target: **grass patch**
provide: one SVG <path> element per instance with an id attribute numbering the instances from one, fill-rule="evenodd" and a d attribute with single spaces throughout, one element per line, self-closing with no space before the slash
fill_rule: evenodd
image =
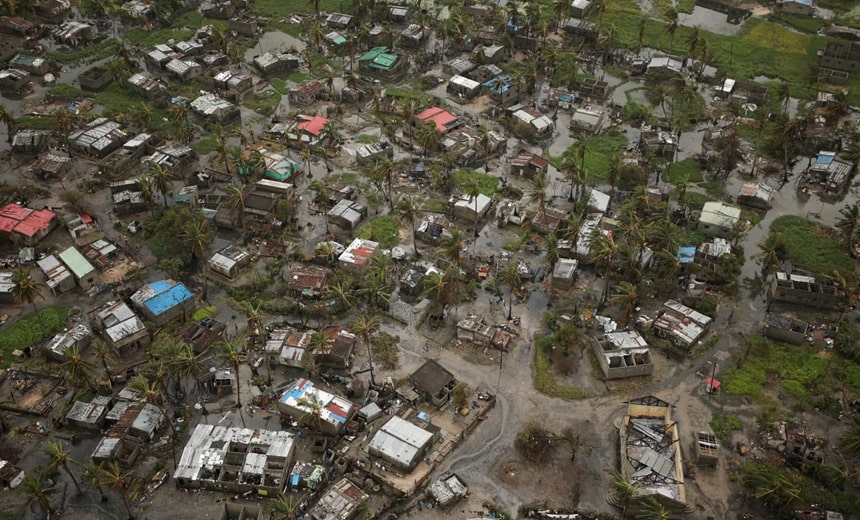
<path id="1" fill-rule="evenodd" d="M 586 149 L 584 165 L 586 184 L 595 184 L 605 179 L 609 169 L 609 157 L 622 152 L 627 145 L 627 136 L 616 131 L 611 130 L 595 136 L 586 137 Z M 578 165 L 579 161 L 577 156 L 578 145 L 574 144 L 563 153 L 575 159 Z"/>
<path id="2" fill-rule="evenodd" d="M 69 84 L 63 83 L 59 83 L 54 85 L 48 90 L 48 94 L 55 96 L 62 97 L 75 98 L 85 96 L 85 94 L 82 90 L 75 87 Z"/>
<path id="3" fill-rule="evenodd" d="M 744 395 L 756 399 L 762 398 L 764 387 L 773 388 L 775 384 L 779 384 L 783 391 L 802 405 L 809 405 L 814 403 L 818 397 L 831 394 L 835 383 L 830 376 L 830 368 L 833 363 L 844 366 L 852 364 L 840 356 L 823 356 L 810 347 L 778 343 L 757 336 L 747 345 L 748 355 L 739 368 L 730 368 L 720 379 L 726 392 L 733 395 Z"/>
<path id="4" fill-rule="evenodd" d="M 542 336 L 535 340 L 534 355 L 535 365 L 534 386 L 536 390 L 551 397 L 555 397 L 565 399 L 580 399 L 585 397 L 584 393 L 577 388 L 561 384 L 556 379 L 550 370 L 551 361 L 550 358 L 552 350 L 552 336 Z"/>
<path id="5" fill-rule="evenodd" d="M 670 165 L 663 179 L 665 182 L 669 182 L 673 184 L 680 184 L 686 180 L 689 183 L 696 183 L 704 181 L 698 159 L 692 158 L 686 158 L 681 161 L 673 163 Z"/>
<path id="6" fill-rule="evenodd" d="M 697 210 L 701 210 L 706 202 L 710 201 L 712 199 L 707 195 L 702 193 L 696 192 L 687 191 L 685 197 L 685 201 L 687 205 L 690 209 Z"/>
<path id="7" fill-rule="evenodd" d="M 385 89 L 384 96 L 387 97 L 399 98 L 416 99 L 424 105 L 429 104 L 430 96 L 425 93 L 411 89 L 400 87 L 389 87 Z"/>
<path id="8" fill-rule="evenodd" d="M 463 192 L 468 193 L 474 183 L 478 182 L 480 193 L 491 198 L 495 192 L 498 182 L 498 178 L 494 176 L 471 169 L 467 168 L 463 168 L 454 173 L 453 177 L 455 185 L 459 187 Z"/>
<path id="9" fill-rule="evenodd" d="M 695 0 L 677 0 L 675 6 L 676 10 L 680 13 L 685 13 L 690 14 L 693 12 L 695 5 Z"/>
<path id="10" fill-rule="evenodd" d="M 700 30 L 700 36 L 706 40 L 713 61 L 728 78 L 750 79 L 761 75 L 784 80 L 791 83 L 793 94 L 811 98 L 815 92 L 807 85 L 806 72 L 819 61 L 816 52 L 824 47 L 827 38 L 801 33 L 768 20 L 752 18 L 747 20 L 737 35 L 723 35 Z M 642 16 L 637 3 L 626 0 L 606 0 L 604 23 L 616 27 L 617 44 L 628 49 L 639 48 L 638 29 Z M 688 39 L 694 28 L 682 26 L 675 32 L 674 42 L 666 29 L 667 25 L 663 20 L 647 19 L 642 46 L 685 55 L 688 51 Z M 860 93 L 854 93 L 855 97 L 860 98 Z"/>
<path id="11" fill-rule="evenodd" d="M 289 74 L 288 79 L 293 82 L 298 84 L 311 78 L 310 74 L 298 72 L 293 73 Z"/>
<path id="12" fill-rule="evenodd" d="M 396 218 L 389 216 L 377 216 L 359 230 L 357 237 L 378 242 L 384 248 L 390 248 L 398 244 L 399 240 L 399 223 Z"/>
<path id="13" fill-rule="evenodd" d="M 379 136 L 372 134 L 359 134 L 356 141 L 360 144 L 368 144 L 377 143 L 379 140 Z"/>
<path id="14" fill-rule="evenodd" d="M 53 130 L 55 121 L 54 118 L 45 116 L 22 116 L 15 119 L 17 127 L 22 129 L 43 130 Z"/>
<path id="15" fill-rule="evenodd" d="M 243 104 L 248 108 L 263 116 L 268 116 L 274 113 L 281 100 L 281 95 L 274 90 L 257 93 L 245 100 Z"/>
<path id="16" fill-rule="evenodd" d="M 109 57 L 115 54 L 120 45 L 118 41 L 113 39 L 108 39 L 101 42 L 80 48 L 62 51 L 56 50 L 46 52 L 44 57 L 64 64 L 72 64 L 80 62 L 86 62 L 95 61 Z"/>
<path id="17" fill-rule="evenodd" d="M 824 230 L 815 224 L 801 217 L 792 215 L 786 215 L 776 219 L 771 226 L 771 233 L 779 233 L 785 244 L 787 259 L 791 261 L 794 266 L 820 275 L 829 276 L 836 272 L 852 272 L 854 267 L 854 261 L 845 250 L 841 242 L 827 235 Z"/>
<path id="18" fill-rule="evenodd" d="M 709 424 L 716 437 L 721 441 L 726 441 L 731 433 L 734 431 L 740 431 L 743 429 L 743 425 L 740 419 L 733 415 L 715 415 Z"/>
<path id="19" fill-rule="evenodd" d="M 289 90 L 289 86 L 287 85 L 286 81 L 280 78 L 271 78 L 270 83 L 277 92 L 282 95 L 288 95 Z"/>
<path id="20" fill-rule="evenodd" d="M 196 310 L 192 316 L 192 321 L 200 321 L 204 319 L 214 317 L 217 313 L 217 307 L 213 306 L 207 306 Z"/>
<path id="21" fill-rule="evenodd" d="M 167 112 L 142 99 L 123 86 L 114 82 L 102 91 L 94 94 L 93 97 L 97 104 L 104 106 L 106 117 L 115 117 L 120 114 L 128 116 L 134 112 L 136 107 L 144 103 L 151 108 L 152 112 L 151 125 L 151 130 L 159 130 L 164 128 L 169 124 L 164 119 L 170 120 Z"/>
<path id="22" fill-rule="evenodd" d="M 312 14 L 313 10 L 313 4 L 302 0 L 259 0 L 254 3 L 258 15 L 271 18 L 274 23 L 285 28 L 292 28 L 298 31 L 298 26 L 290 24 L 282 24 L 281 20 L 289 17 L 296 13 Z M 320 12 L 339 12 L 350 14 L 353 12 L 352 2 L 348 1 L 332 0 L 320 0 Z"/>
<path id="23" fill-rule="evenodd" d="M 11 352 L 21 350 L 29 346 L 38 345 L 63 329 L 66 325 L 70 306 L 55 306 L 41 309 L 37 313 L 31 313 L 18 320 L 0 332 L 0 350 L 2 350 L 2 360 L 0 360 L 0 368 L 7 368 L 15 359 Z"/>
<path id="24" fill-rule="evenodd" d="M 212 134 L 191 144 L 190 146 L 194 151 L 200 155 L 205 155 L 212 152 L 218 150 L 218 141 L 216 135 Z"/>
<path id="25" fill-rule="evenodd" d="M 436 198 L 428 198 L 423 201 L 421 205 L 421 209 L 425 211 L 436 212 L 441 213 L 445 211 L 447 207 L 447 203 L 445 200 Z"/>
<path id="26" fill-rule="evenodd" d="M 765 18 L 775 23 L 804 33 L 817 34 L 821 28 L 829 23 L 823 19 L 796 15 L 788 14 L 783 14 L 779 16 L 769 15 Z"/>

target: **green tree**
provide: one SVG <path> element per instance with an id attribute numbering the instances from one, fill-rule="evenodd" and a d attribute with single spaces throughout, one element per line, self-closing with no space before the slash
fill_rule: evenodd
<path id="1" fill-rule="evenodd" d="M 790 510 L 792 506 L 799 503 L 802 490 L 802 476 L 794 470 L 782 470 L 774 467 L 765 462 L 751 462 L 744 465 L 744 469 L 741 479 L 742 484 L 750 491 L 753 497 L 762 501 L 765 505 L 773 510 Z"/>
<path id="2" fill-rule="evenodd" d="M 669 512 L 657 499 L 652 496 L 650 496 L 643 501 L 640 510 L 636 516 L 636 520 L 669 520 L 670 517 Z"/>
<path id="3" fill-rule="evenodd" d="M 397 206 L 398 217 L 400 221 L 409 225 L 411 232 L 414 251 L 416 257 L 420 256 L 417 247 L 415 225 L 419 212 L 419 205 L 417 200 L 415 197 L 407 195 L 400 199 Z"/>
<path id="4" fill-rule="evenodd" d="M 236 408 L 242 408 L 240 392 L 239 366 L 242 357 L 241 338 L 230 338 L 226 337 L 217 345 L 216 354 L 218 358 L 230 365 L 236 377 L 236 393 L 237 401 Z"/>
<path id="5" fill-rule="evenodd" d="M 30 506 L 35 503 L 38 504 L 43 513 L 49 517 L 53 517 L 56 512 L 51 505 L 50 500 L 50 496 L 58 491 L 56 487 L 45 484 L 43 475 L 26 475 L 22 482 L 20 488 L 26 499 L 26 504 Z"/>
<path id="6" fill-rule="evenodd" d="M 28 303 L 32 305 L 34 313 L 38 316 L 38 309 L 35 303 L 37 299 L 42 297 L 41 288 L 41 283 L 35 280 L 30 274 L 29 270 L 23 267 L 18 267 L 13 271 L 12 278 L 13 287 L 12 294 L 14 301 L 20 304 Z"/>
<path id="7" fill-rule="evenodd" d="M 63 353 L 66 360 L 60 365 L 64 372 L 67 373 L 72 381 L 85 383 L 91 390 L 96 391 L 97 389 L 92 382 L 91 378 L 92 366 L 90 362 L 84 359 L 78 344 L 64 350 Z"/>
<path id="8" fill-rule="evenodd" d="M 71 457 L 71 453 L 63 443 L 52 440 L 49 440 L 45 448 L 45 452 L 48 456 L 50 460 L 49 468 L 51 471 L 62 468 L 71 479 L 79 495 L 81 491 L 78 481 L 75 477 L 70 468 L 70 463 L 75 461 Z"/>
<path id="9" fill-rule="evenodd" d="M 7 143 L 12 145 L 13 137 L 17 130 L 17 126 L 16 121 L 13 114 L 4 104 L 0 103 L 0 121 L 6 126 L 7 134 Z"/>
<path id="10" fill-rule="evenodd" d="M 373 360 L 371 342 L 371 336 L 377 332 L 381 324 L 379 317 L 375 315 L 363 314 L 352 323 L 349 331 L 361 337 L 366 347 L 368 356 L 371 385 L 376 386 L 374 375 Z"/>
<path id="11" fill-rule="evenodd" d="M 860 422 L 855 422 L 851 424 L 842 436 L 840 446 L 842 451 L 847 455 L 854 457 L 860 457 Z"/>
<path id="12" fill-rule="evenodd" d="M 478 239 L 479 233 L 479 219 L 480 215 L 478 209 L 478 201 L 481 194 L 479 181 L 476 179 L 471 183 L 470 183 L 467 189 L 467 195 L 469 196 L 470 200 L 474 202 L 474 211 L 475 215 L 474 230 L 474 237 Z"/>
<path id="13" fill-rule="evenodd" d="M 423 150 L 423 154 L 425 157 L 438 148 L 441 137 L 441 133 L 434 122 L 425 122 L 419 129 L 416 139 Z"/>
<path id="14" fill-rule="evenodd" d="M 84 464 L 81 473 L 81 480 L 95 489 L 99 492 L 101 502 L 105 502 L 107 500 L 107 496 L 105 495 L 102 483 L 102 469 L 91 460 Z"/>
<path id="15" fill-rule="evenodd" d="M 601 306 L 605 304 L 609 293 L 611 272 L 615 265 L 618 254 L 618 245 L 611 236 L 599 233 L 592 242 L 589 255 L 592 261 L 603 269 L 605 281 L 600 302 Z"/>
<path id="16" fill-rule="evenodd" d="M 149 177 L 155 190 L 161 193 L 164 198 L 164 204 L 165 210 L 168 206 L 168 194 L 172 189 L 172 185 L 174 178 L 173 172 L 159 163 L 151 163 L 149 170 Z"/>
<path id="17" fill-rule="evenodd" d="M 609 299 L 609 303 L 622 309 L 621 321 L 626 326 L 634 309 L 638 303 L 640 298 L 639 290 L 638 286 L 628 281 L 624 280 L 619 283 L 616 287 L 616 293 Z"/>
<path id="18" fill-rule="evenodd" d="M 203 276 L 204 284 L 203 298 L 206 300 L 208 295 L 208 278 L 206 269 L 204 263 L 204 258 L 213 239 L 213 234 L 209 222 L 205 219 L 198 218 L 188 222 L 180 237 L 180 241 L 187 247 L 192 256 L 192 260 L 200 264 Z"/>
<path id="19" fill-rule="evenodd" d="M 120 495 L 127 514 L 127 518 L 132 519 L 133 515 L 131 510 L 129 497 L 131 488 L 133 483 L 133 475 L 129 472 L 124 472 L 116 461 L 111 461 L 106 466 L 101 468 L 101 479 L 102 485 L 115 489 Z"/>
<path id="20" fill-rule="evenodd" d="M 155 198 L 155 188 L 151 178 L 147 176 L 144 176 L 137 179 L 137 187 L 140 192 L 144 205 L 154 214 Z"/>
<path id="21" fill-rule="evenodd" d="M 552 273 L 559 259 L 558 239 L 555 233 L 550 233 L 547 237 L 545 243 L 546 252 L 545 255 L 545 260 L 549 273 Z"/>
<path id="22" fill-rule="evenodd" d="M 622 520 L 626 517 L 627 508 L 631 505 L 637 494 L 637 485 L 633 482 L 620 471 L 612 471 L 612 498 L 615 504 L 622 508 Z"/>
<path id="23" fill-rule="evenodd" d="M 679 17 L 678 12 L 673 8 L 666 10 L 665 17 L 667 21 L 665 32 L 670 35 L 670 48 L 674 46 L 674 42 L 675 38 L 677 32 L 680 27 Z"/>
<path id="24" fill-rule="evenodd" d="M 785 243 L 782 237 L 777 233 L 771 233 L 763 242 L 759 244 L 760 248 L 759 252 L 751 256 L 761 267 L 761 275 L 763 279 L 769 274 L 779 268 L 783 258 L 785 257 Z"/>
<path id="25" fill-rule="evenodd" d="M 271 512 L 271 520 L 296 520 L 297 516 L 297 511 L 301 503 L 301 499 L 295 499 L 290 495 L 279 494 L 277 498 L 269 502 L 268 508 Z"/>
<path id="26" fill-rule="evenodd" d="M 839 211 L 840 216 L 836 223 L 836 227 L 843 235 L 846 249 L 851 252 L 855 236 L 860 228 L 860 208 L 855 204 L 848 204 Z"/>
<path id="27" fill-rule="evenodd" d="M 449 235 L 443 236 L 440 242 L 441 249 L 443 256 L 451 261 L 453 265 L 459 268 L 462 261 L 461 254 L 465 246 L 465 240 L 461 231 L 457 228 L 451 228 Z"/>
<path id="28" fill-rule="evenodd" d="M 512 319 L 512 306 L 513 294 L 520 286 L 519 262 L 515 259 L 511 259 L 502 271 L 498 273 L 497 277 L 499 283 L 508 287 L 509 289 L 508 316 L 508 320 Z"/>

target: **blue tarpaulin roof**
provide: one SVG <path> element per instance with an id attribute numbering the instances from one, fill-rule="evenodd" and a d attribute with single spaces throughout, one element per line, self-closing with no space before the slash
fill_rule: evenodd
<path id="1" fill-rule="evenodd" d="M 146 307 L 156 316 L 160 315 L 194 296 L 183 284 L 170 285 L 165 279 L 148 285 L 157 295 L 145 302 Z"/>
<path id="2" fill-rule="evenodd" d="M 694 262 L 694 257 L 696 250 L 696 246 L 682 246 L 678 248 L 677 254 L 680 264 L 686 264 Z"/>

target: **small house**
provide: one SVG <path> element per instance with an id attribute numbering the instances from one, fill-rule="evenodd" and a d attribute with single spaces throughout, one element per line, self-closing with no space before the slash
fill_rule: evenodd
<path id="1" fill-rule="evenodd" d="M 527 178 L 531 178 L 537 175 L 543 175 L 547 173 L 548 169 L 549 161 L 540 155 L 529 153 L 524 153 L 510 160 L 511 174 Z"/>
<path id="2" fill-rule="evenodd" d="M 767 313 L 765 320 L 764 336 L 779 341 L 798 345 L 802 345 L 811 339 L 811 328 L 809 323 L 783 314 L 771 313 Z"/>
<path id="3" fill-rule="evenodd" d="M 93 337 L 93 333 L 86 324 L 80 323 L 62 332 L 58 333 L 41 345 L 40 349 L 47 359 L 61 363 L 67 361 L 68 357 L 65 352 L 70 349 L 82 349 L 89 345 Z"/>
<path id="4" fill-rule="evenodd" d="M 39 154 L 48 150 L 51 140 L 51 135 L 50 131 L 44 130 L 20 130 L 14 134 L 11 146 L 12 152 L 16 154 Z"/>
<path id="5" fill-rule="evenodd" d="M 228 245 L 213 254 L 208 260 L 207 265 L 210 271 L 217 273 L 231 280 L 236 278 L 244 267 L 248 266 L 251 262 L 251 255 L 246 251 L 234 245 Z"/>
<path id="6" fill-rule="evenodd" d="M 322 81 L 309 79 L 310 80 L 305 80 L 289 90 L 288 95 L 290 102 L 300 104 L 311 104 L 321 98 L 325 91 L 325 86 Z"/>
<path id="7" fill-rule="evenodd" d="M 0 70 L 0 90 L 22 94 L 28 92 L 32 89 L 32 84 L 30 80 L 30 75 L 25 71 L 19 69 L 7 68 L 9 69 Z"/>
<path id="8" fill-rule="evenodd" d="M 464 194 L 459 196 L 455 196 L 450 199 L 448 204 L 454 216 L 474 223 L 476 216 L 479 220 L 485 216 L 489 210 L 492 204 L 492 199 L 480 193 L 474 198 Z"/>
<path id="9" fill-rule="evenodd" d="M 351 360 L 355 346 L 357 342 L 357 336 L 349 331 L 339 327 L 328 327 L 322 330 L 327 339 L 327 347 L 319 348 L 314 351 L 315 360 L 319 368 L 334 370 L 347 370 L 351 365 Z"/>
<path id="10" fill-rule="evenodd" d="M 761 182 L 755 183 L 745 183 L 742 187 L 737 197 L 738 204 L 763 210 L 767 210 L 770 207 L 776 191 L 773 187 Z"/>
<path id="11" fill-rule="evenodd" d="M 478 345 L 487 345 L 492 346 L 498 350 L 507 351 L 511 338 L 511 334 L 499 327 L 487 325 L 483 317 L 472 315 L 457 322 L 457 329 L 456 333 L 457 339 L 474 343 Z"/>
<path id="12" fill-rule="evenodd" d="M 481 90 L 481 84 L 475 81 L 460 75 L 453 75 L 450 79 L 446 88 L 448 94 L 456 99 L 467 100 L 471 99 L 480 94 Z"/>
<path id="13" fill-rule="evenodd" d="M 255 66 L 264 74 L 271 74 L 286 70 L 296 70 L 300 65 L 301 59 L 298 55 L 285 53 L 270 53 L 268 52 L 261 55 L 255 56 L 252 61 Z"/>
<path id="14" fill-rule="evenodd" d="M 385 157 L 389 159 L 393 158 L 393 147 L 387 142 L 378 142 L 376 143 L 371 143 L 359 146 L 356 150 L 356 159 L 358 164 L 362 165 L 375 162 Z"/>
<path id="15" fill-rule="evenodd" d="M 698 228 L 704 233 L 709 235 L 723 238 L 727 238 L 731 237 L 741 216 L 741 209 L 719 202 L 711 201 L 704 204 L 703 208 L 700 215 Z"/>
<path id="16" fill-rule="evenodd" d="M 43 76 L 51 71 L 51 63 L 47 59 L 40 57 L 24 54 L 18 54 L 8 61 L 9 68 L 12 68 L 22 70 L 34 75 Z M 80 86 L 84 87 L 83 82 Z M 83 77 L 82 75 L 79 79 Z"/>
<path id="17" fill-rule="evenodd" d="M 381 249 L 379 243 L 361 238 L 356 238 L 339 257 L 338 261 L 341 268 L 348 272 L 359 275 L 366 273 L 370 266 L 371 258 L 376 255 L 381 253 Z"/>
<path id="18" fill-rule="evenodd" d="M 372 457 L 381 459 L 401 471 L 411 473 L 422 460 L 433 444 L 434 434 L 413 423 L 393 415 L 389 420 L 378 429 L 368 445 L 368 452 Z"/>
<path id="19" fill-rule="evenodd" d="M 600 33 L 598 26 L 594 23 L 580 18 L 570 17 L 565 20 L 563 24 L 564 31 L 572 37 L 581 41 L 596 42 Z"/>
<path id="20" fill-rule="evenodd" d="M 160 326 L 180 317 L 184 319 L 187 313 L 194 304 L 194 295 L 183 284 L 168 279 L 150 283 L 144 286 L 131 296 L 131 300 L 142 313 L 151 321 Z"/>
<path id="21" fill-rule="evenodd" d="M 389 20 L 393 23 L 398 24 L 402 24 L 406 22 L 408 18 L 409 12 L 409 7 L 393 5 L 389 7 Z"/>
<path id="22" fill-rule="evenodd" d="M 605 379 L 616 379 L 630 377 L 650 376 L 654 368 L 647 342 L 637 331 L 615 331 L 593 338 L 592 348 Z"/>
<path id="23" fill-rule="evenodd" d="M 835 193 L 841 193 L 849 186 L 854 176 L 854 163 L 848 161 L 840 158 L 835 152 L 821 151 L 810 164 L 806 175 L 813 181 L 823 186 L 828 192 Z"/>
<path id="24" fill-rule="evenodd" d="M 160 81 L 152 77 L 150 73 L 146 72 L 137 72 L 131 76 L 126 80 L 127 82 L 135 92 L 149 99 L 152 99 L 162 92 L 166 90 L 167 86 Z"/>
<path id="25" fill-rule="evenodd" d="M 800 305 L 827 310 L 842 310 L 847 303 L 848 296 L 845 290 L 834 280 L 827 278 L 817 278 L 801 274 L 778 272 L 772 278 L 770 290 L 770 301 L 774 301 Z"/>
<path id="26" fill-rule="evenodd" d="M 448 402 L 451 394 L 458 383 L 451 373 L 434 360 L 426 360 L 410 377 L 410 382 L 417 393 L 426 401 L 440 408 Z"/>
<path id="27" fill-rule="evenodd" d="M 326 290 L 326 281 L 330 271 L 324 268 L 306 266 L 302 265 L 295 265 L 289 271 L 286 276 L 287 288 L 288 293 L 293 297 L 308 300 L 315 300 L 320 298 Z"/>
<path id="28" fill-rule="evenodd" d="M 99 35 L 97 27 L 89 23 L 70 20 L 64 22 L 52 31 L 53 38 L 57 43 L 67 45 L 72 47 L 76 47 L 88 44 L 96 40 Z"/>
<path id="29" fill-rule="evenodd" d="M 301 420 L 309 414 L 318 414 L 318 419 L 310 422 L 311 426 L 326 434 L 335 435 L 341 432 L 354 411 L 354 405 L 346 398 L 330 393 L 318 388 L 310 380 L 302 378 L 282 394 L 278 401 L 277 406 L 280 413 L 296 420 Z"/>
<path id="30" fill-rule="evenodd" d="M 44 258 L 37 261 L 37 264 L 44 274 L 45 280 L 45 284 L 49 289 L 53 295 L 58 295 L 68 291 L 75 287 L 75 279 L 63 263 L 54 255 L 49 255 Z"/>
<path id="31" fill-rule="evenodd" d="M 713 432 L 709 431 L 700 431 L 696 433 L 695 456 L 696 466 L 716 467 L 719 461 L 719 444 L 717 439 Z"/>
<path id="32" fill-rule="evenodd" d="M 410 24 L 400 32 L 400 40 L 405 47 L 417 48 L 425 43 L 430 33 L 429 29 L 419 24 Z"/>
<path id="33" fill-rule="evenodd" d="M 82 290 L 87 291 L 94 287 L 99 282 L 99 275 L 95 268 L 78 249 L 72 246 L 62 252 L 58 255 L 61 261 L 63 262 L 74 277 L 78 285 Z"/>
<path id="34" fill-rule="evenodd" d="M 214 94 L 204 94 L 192 101 L 190 105 L 192 110 L 198 115 L 209 122 L 224 125 L 229 125 L 234 123 L 241 122 L 241 113 L 239 108 L 231 102 L 221 98 Z"/>
<path id="35" fill-rule="evenodd" d="M 513 78 L 506 74 L 501 74 L 482 82 L 483 92 L 499 105 L 506 106 L 516 101 L 519 97 L 519 91 L 517 85 L 514 84 Z"/>
<path id="36" fill-rule="evenodd" d="M 82 89 L 97 91 L 101 90 L 109 84 L 113 79 L 112 73 L 107 69 L 99 66 L 95 66 L 85 71 L 78 77 L 79 83 Z"/>
<path id="37" fill-rule="evenodd" d="M 354 201 L 347 199 L 340 200 L 340 201 L 326 213 L 327 220 L 332 224 L 344 230 L 351 231 L 355 230 L 367 215 L 367 208 Z"/>
<path id="38" fill-rule="evenodd" d="M 571 0 L 570 6 L 569 13 L 571 17 L 582 19 L 586 18 L 594 6 L 595 2 L 591 0 Z"/>
<path id="39" fill-rule="evenodd" d="M 72 159 L 67 156 L 48 153 L 41 157 L 31 166 L 30 171 L 35 176 L 41 179 L 62 179 L 65 174 L 71 169 L 72 163 Z"/>
<path id="40" fill-rule="evenodd" d="M 33 246 L 44 238 L 59 224 L 56 213 L 47 209 L 34 210 L 15 203 L 9 203 L 0 210 L 0 236 L 4 236 L 19 244 Z"/>
<path id="41" fill-rule="evenodd" d="M 420 241 L 431 245 L 439 245 L 445 236 L 450 236 L 451 234 L 448 230 L 450 224 L 447 218 L 441 214 L 428 214 L 421 217 L 414 230 L 415 238 Z"/>
<path id="42" fill-rule="evenodd" d="M 603 128 L 607 120 L 607 112 L 603 107 L 592 105 L 586 105 L 576 109 L 573 113 L 570 120 L 570 130 L 574 132 L 592 134 L 598 134 Z"/>
<path id="43" fill-rule="evenodd" d="M 788 14 L 813 17 L 815 11 L 814 0 L 777 0 L 775 11 L 780 14 Z"/>
<path id="44" fill-rule="evenodd" d="M 101 159 L 122 146 L 130 137 L 128 133 L 124 131 L 119 123 L 102 117 L 92 120 L 83 128 L 69 135 L 68 139 L 71 150 L 80 154 Z"/>
<path id="45" fill-rule="evenodd" d="M 380 46 L 371 49 L 358 59 L 359 69 L 370 73 L 374 73 L 389 76 L 393 75 L 403 65 L 404 61 L 400 56 L 389 51 L 388 47 Z"/>
<path id="46" fill-rule="evenodd" d="M 561 209 L 548 206 L 538 210 L 531 222 L 531 228 L 538 233 L 546 235 L 556 232 L 560 228 L 561 224 L 567 216 L 567 212 Z"/>
<path id="47" fill-rule="evenodd" d="M 329 487 L 308 513 L 310 520 L 351 520 L 369 499 L 369 495 L 346 477 Z"/>
<path id="48" fill-rule="evenodd" d="M 353 18 L 351 15 L 340 13 L 332 13 L 327 15 L 325 22 L 327 27 L 337 29 L 341 29 L 345 30 L 350 28 L 353 23 Z"/>
<path id="49" fill-rule="evenodd" d="M 661 156 L 672 157 L 678 145 L 676 135 L 671 129 L 655 128 L 649 128 L 643 127 L 640 136 L 639 147 L 643 152 Z"/>
<path id="50" fill-rule="evenodd" d="M 75 401 L 66 416 L 66 421 L 73 426 L 96 431 L 100 430 L 104 424 L 105 416 L 109 408 L 103 404 L 96 402 Z"/>
<path id="51" fill-rule="evenodd" d="M 562 258 L 557 261 L 552 273 L 551 286 L 556 289 L 563 290 L 568 290 L 573 287 L 576 277 L 576 272 L 578 265 L 578 261 L 575 259 L 568 259 Z"/>
<path id="52" fill-rule="evenodd" d="M 667 300 L 653 324 L 653 329 L 656 335 L 669 339 L 672 343 L 688 352 L 705 334 L 712 321 L 711 318 L 674 300 Z"/>
<path id="53" fill-rule="evenodd" d="M 127 304 L 121 301 L 116 302 L 109 302 L 91 312 L 91 320 L 95 331 L 100 333 L 109 345 L 118 351 L 126 346 L 132 349 L 148 346 L 150 339 L 149 334 L 142 321 Z"/>
<path id="54" fill-rule="evenodd" d="M 540 113 L 532 108 L 519 105 L 510 108 L 509 112 L 517 130 L 521 133 L 523 132 L 522 127 L 526 129 L 527 134 L 523 137 L 532 137 L 539 139 L 550 137 L 555 129 L 555 123 L 550 117 Z"/>

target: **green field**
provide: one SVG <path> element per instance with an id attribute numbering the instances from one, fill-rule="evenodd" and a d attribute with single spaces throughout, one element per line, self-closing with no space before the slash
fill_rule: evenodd
<path id="1" fill-rule="evenodd" d="M 848 254 L 840 241 L 825 234 L 823 229 L 811 222 L 799 216 L 788 215 L 777 218 L 771 226 L 771 233 L 778 233 L 785 244 L 787 258 L 795 267 L 812 272 L 819 275 L 829 276 L 836 272 L 852 272 L 854 267 L 854 261 Z"/>
<path id="2" fill-rule="evenodd" d="M 36 346 L 63 329 L 66 325 L 70 307 L 66 306 L 55 306 L 47 308 L 40 309 L 37 314 L 32 312 L 0 330 L 0 351 L 2 351 L 2 360 L 0 360 L 0 368 L 6 368 L 16 359 L 11 353 L 16 350 L 21 350 L 29 346 Z"/>
<path id="3" fill-rule="evenodd" d="M 376 241 L 384 248 L 390 248 L 398 244 L 399 240 L 399 232 L 400 224 L 397 219 L 391 216 L 378 216 L 373 218 L 359 230 L 357 236 L 361 238 Z"/>

